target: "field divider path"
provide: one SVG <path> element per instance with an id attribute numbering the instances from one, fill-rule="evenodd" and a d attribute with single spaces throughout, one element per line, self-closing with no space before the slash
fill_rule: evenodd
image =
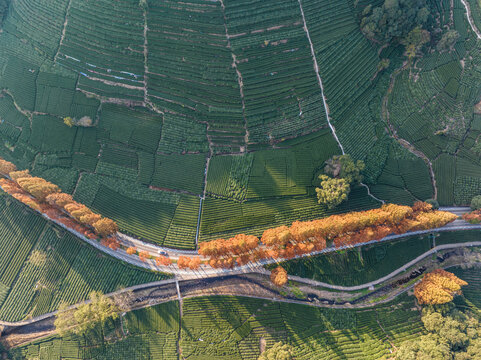
<path id="1" fill-rule="evenodd" d="M 54 63 L 57 63 L 57 59 L 61 48 L 62 47 L 65 36 L 68 23 L 68 16 L 70 11 L 72 0 L 69 0 L 67 6 L 65 16 L 65 18 L 62 31 L 59 44 L 56 52 L 54 58 Z"/>
<path id="2" fill-rule="evenodd" d="M 244 123 L 245 134 L 244 138 L 245 144 L 244 152 L 247 152 L 247 146 L 249 137 L 249 133 L 247 125 L 247 121 L 245 111 L 245 100 L 244 91 L 243 78 L 241 73 L 237 66 L 238 61 L 236 56 L 233 51 L 231 44 L 230 37 L 227 26 L 227 17 L 226 19 L 224 0 L 218 0 L 221 6 L 224 23 L 225 33 L 227 41 L 227 48 L 230 50 L 233 62 L 232 65 L 237 75 L 237 77 L 239 88 L 241 100 L 243 117 Z"/>
<path id="3" fill-rule="evenodd" d="M 390 81 L 388 89 L 382 101 L 381 115 L 385 120 L 391 133 L 390 136 L 394 139 L 403 147 L 417 157 L 421 158 L 425 163 L 427 165 L 433 190 L 433 198 L 437 200 L 437 195 L 438 193 L 436 181 L 432 163 L 430 159 L 421 151 L 417 149 L 411 143 L 404 139 L 399 137 L 396 129 L 390 120 L 389 108 L 389 98 L 394 88 L 396 78 L 400 74 L 409 66 L 409 62 L 404 62 L 402 66 L 394 71 L 390 76 Z"/>
<path id="4" fill-rule="evenodd" d="M 179 309 L 180 315 L 182 318 L 183 314 L 183 301 L 181 293 L 179 284 L 179 280 L 177 278 L 175 281 L 177 293 L 179 304 Z"/>
<path id="5" fill-rule="evenodd" d="M 337 135 L 335 129 L 330 120 L 329 112 L 327 103 L 324 92 L 324 88 L 321 77 L 319 72 L 319 68 L 314 48 L 307 25 L 303 8 L 302 4 L 302 0 L 298 0 L 300 10 L 303 22 L 303 28 L 306 34 L 310 47 L 311 55 L 313 62 L 314 69 L 318 82 L 320 88 L 323 105 L 325 112 L 326 120 L 334 138 L 336 141 L 341 151 L 342 155 L 346 155 L 344 148 Z M 369 188 L 366 184 L 361 182 L 360 185 L 366 188 L 368 195 L 375 200 L 383 204 L 386 202 L 383 200 L 378 198 L 371 193 Z"/>

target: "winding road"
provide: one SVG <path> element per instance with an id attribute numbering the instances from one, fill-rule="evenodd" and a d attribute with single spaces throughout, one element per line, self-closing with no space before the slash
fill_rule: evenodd
<path id="1" fill-rule="evenodd" d="M 199 270 L 179 269 L 175 265 L 167 266 L 156 266 L 152 260 L 148 260 L 144 263 L 139 260 L 137 256 L 133 255 L 128 255 L 124 250 L 116 250 L 114 256 L 122 260 L 141 267 L 174 274 L 178 277 L 183 279 L 208 277 L 216 274 L 220 276 L 232 273 L 246 273 L 253 272 L 264 265 L 278 262 L 282 260 L 266 259 L 258 262 L 236 267 L 232 269 L 213 269 L 203 264 Z M 295 257 L 296 258 L 304 257 L 327 253 L 349 248 L 362 246 L 374 243 L 398 239 L 406 237 L 437 232 L 477 229 L 481 229 L 481 224 L 470 224 L 461 219 L 458 219 L 453 222 L 441 228 L 410 232 L 398 235 L 390 235 L 380 240 L 376 240 L 351 246 L 344 246 L 339 248 L 331 247 L 318 251 Z M 119 233 L 119 238 L 122 245 L 128 247 L 132 246 L 136 247 L 138 251 L 145 251 L 154 256 L 158 256 L 159 253 L 165 253 L 172 259 L 177 259 L 182 255 L 197 255 L 196 251 L 179 250 L 162 247 L 135 239 L 124 234 Z M 439 210 L 451 212 L 459 216 L 470 211 L 470 207 L 443 207 Z"/>
<path id="2" fill-rule="evenodd" d="M 376 285 L 387 283 L 396 276 L 412 267 L 431 255 L 440 251 L 450 249 L 470 247 L 481 247 L 481 241 L 472 242 L 448 244 L 437 246 L 419 256 L 387 275 L 376 280 L 363 284 L 351 287 L 334 285 L 313 280 L 289 275 L 289 279 L 296 282 L 304 283 L 310 286 L 319 287 L 337 291 L 354 292 L 365 289 L 371 288 Z M 112 297 L 123 293 L 168 286 L 173 286 L 173 295 L 165 301 L 176 300 L 182 302 L 182 299 L 199 296 L 205 296 L 205 293 L 182 295 L 180 283 L 192 284 L 192 280 L 167 279 L 165 280 L 137 285 L 106 294 L 107 296 Z M 263 297 L 258 294 L 246 294 L 241 291 L 236 292 L 234 288 L 234 295 L 231 291 L 223 295 L 233 295 L 285 302 L 324 307 L 329 305 L 316 303 L 311 303 L 278 297 L 272 298 Z M 13 327 L 17 327 L 29 325 L 54 317 L 59 311 L 54 311 L 36 317 L 16 322 L 0 321 L 0 326 Z M 359 307 L 373 306 L 377 304 L 392 300 L 392 298 L 397 296 L 406 290 L 410 289 L 413 285 L 387 298 L 374 303 L 360 304 Z M 254 272 L 268 277 L 269 272 L 262 268 L 253 269 Z M 74 308 L 81 304 L 85 304 L 91 302 L 87 300 L 71 306 L 68 309 Z M 233 272 L 229 275 L 241 274 L 241 272 Z M 344 307 L 353 307 L 347 303 Z M 218 276 L 212 275 L 210 276 L 215 278 Z M 337 305 L 335 307 L 343 307 Z"/>

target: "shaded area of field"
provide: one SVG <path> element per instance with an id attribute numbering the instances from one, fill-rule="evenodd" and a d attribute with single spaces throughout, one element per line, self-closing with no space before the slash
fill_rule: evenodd
<path id="1" fill-rule="evenodd" d="M 434 235 L 415 236 L 383 243 L 322 255 L 288 261 L 280 264 L 291 274 L 335 285 L 350 286 L 364 284 L 382 277 L 390 273 L 429 250 L 435 245 L 452 244 L 480 240 L 480 230 L 445 232 Z M 276 265 L 270 265 L 266 267 L 270 269 Z"/>

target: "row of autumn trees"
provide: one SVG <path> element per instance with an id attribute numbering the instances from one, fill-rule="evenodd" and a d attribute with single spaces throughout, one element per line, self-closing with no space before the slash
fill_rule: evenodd
<path id="1" fill-rule="evenodd" d="M 72 196 L 62 192 L 58 186 L 49 182 L 42 178 L 32 176 L 28 170 L 17 171 L 15 165 L 5 160 L 0 158 L 0 175 L 5 178 L 0 179 L 0 184 L 4 190 L 15 198 L 36 210 L 45 213 L 51 218 L 55 219 L 67 226 L 85 234 L 91 234 L 89 237 L 97 238 L 97 235 L 107 239 L 118 231 L 118 225 L 112 220 L 95 213 L 86 206 L 73 200 Z M 89 229 L 93 229 L 95 234 L 90 233 Z M 69 214 L 69 219 L 62 215 Z M 112 239 L 109 243 L 115 243 Z"/>
<path id="2" fill-rule="evenodd" d="M 219 239 L 199 244 L 199 254 L 208 258 L 208 264 L 215 268 L 227 268 L 269 258 L 276 259 L 288 259 L 315 251 L 320 251 L 326 248 L 328 242 L 332 242 L 335 247 L 350 246 L 375 240 L 379 240 L 392 233 L 400 234 L 412 231 L 429 229 L 443 226 L 457 218 L 454 214 L 447 212 L 435 211 L 430 204 L 423 202 L 416 202 L 413 207 L 390 204 L 386 204 L 377 209 L 331 216 L 326 218 L 303 222 L 296 221 L 290 227 L 282 226 L 266 230 L 260 239 L 251 235 L 239 234 L 227 240 Z"/>

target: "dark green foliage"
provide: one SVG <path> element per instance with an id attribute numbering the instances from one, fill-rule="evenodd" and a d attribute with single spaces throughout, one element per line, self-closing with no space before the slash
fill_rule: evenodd
<path id="1" fill-rule="evenodd" d="M 364 162 L 360 160 L 354 161 L 350 155 L 337 155 L 326 161 L 326 164 L 324 168 L 324 171 L 326 174 L 335 178 L 341 178 L 346 180 L 348 184 L 352 185 L 356 185 L 361 182 L 363 178 L 361 174 L 365 167 Z"/>
<path id="2" fill-rule="evenodd" d="M 439 209 L 439 202 L 437 200 L 433 199 L 428 199 L 426 200 L 425 201 L 425 202 L 432 205 L 433 209 Z"/>
<path id="3" fill-rule="evenodd" d="M 0 0 L 0 28 L 2 25 L 3 21 L 6 16 L 8 12 L 8 8 L 9 6 L 10 0 Z"/>
<path id="4" fill-rule="evenodd" d="M 362 14 L 361 29 L 368 38 L 374 39 L 382 43 L 389 43 L 393 40 L 399 40 L 404 37 L 417 26 L 424 26 L 428 23 L 428 19 L 430 14 L 430 9 L 426 0 L 385 0 L 382 6 L 376 7 L 369 5 L 365 8 Z"/>
<path id="5" fill-rule="evenodd" d="M 476 210 L 481 209 L 481 195 L 477 195 L 471 199 L 471 203 L 470 205 L 472 210 Z"/>

